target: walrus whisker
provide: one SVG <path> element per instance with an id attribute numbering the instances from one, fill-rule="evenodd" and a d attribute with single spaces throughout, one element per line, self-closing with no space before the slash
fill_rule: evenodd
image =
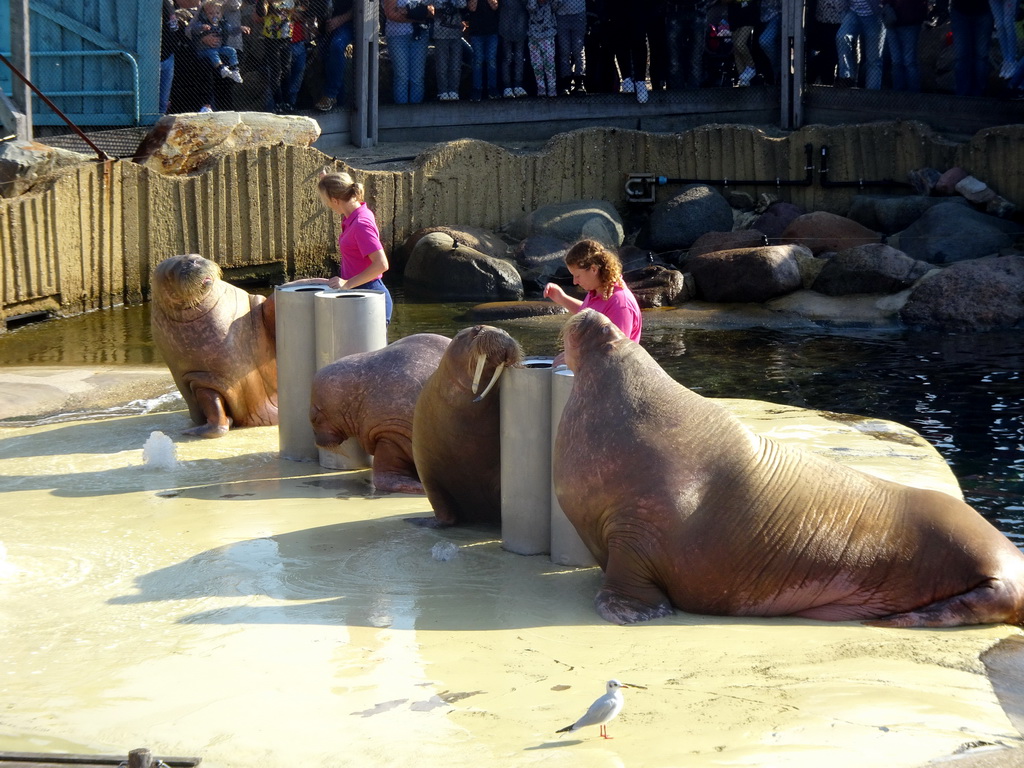
<path id="1" fill-rule="evenodd" d="M 479 396 L 475 398 L 473 402 L 478 402 L 483 400 L 498 380 L 504 369 L 504 363 L 500 363 L 496 368 L 492 377 L 486 388 Z"/>
<path id="2" fill-rule="evenodd" d="M 477 394 L 482 374 L 486 361 L 486 357 L 483 353 L 478 356 L 474 377 L 471 386 L 471 390 L 474 395 Z"/>

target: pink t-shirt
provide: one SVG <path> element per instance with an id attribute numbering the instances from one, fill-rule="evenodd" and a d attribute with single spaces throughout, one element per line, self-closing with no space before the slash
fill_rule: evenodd
<path id="1" fill-rule="evenodd" d="M 589 308 L 597 311 L 609 318 L 625 335 L 635 342 L 639 342 L 642 328 L 642 319 L 639 306 L 633 294 L 625 285 L 621 283 L 615 287 L 611 296 L 607 299 L 602 298 L 599 294 L 593 291 L 588 292 L 580 310 Z"/>
<path id="2" fill-rule="evenodd" d="M 340 278 L 346 279 L 357 275 L 370 265 L 369 254 L 383 249 L 374 215 L 364 202 L 354 211 L 343 220 L 338 242 L 340 257 Z M 374 279 L 381 278 L 378 274 Z"/>

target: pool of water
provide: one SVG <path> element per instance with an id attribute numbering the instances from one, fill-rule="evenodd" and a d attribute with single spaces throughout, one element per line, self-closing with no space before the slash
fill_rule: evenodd
<path id="1" fill-rule="evenodd" d="M 970 502 L 1020 546 L 1024 543 L 1024 332 L 1013 331 L 965 335 L 906 332 L 816 332 L 766 330 L 700 330 L 657 327 L 645 333 L 643 344 L 676 380 L 707 397 L 739 397 L 887 419 L 911 426 L 929 440 L 950 464 Z M 0 365 L 141 365 L 162 363 L 149 335 L 148 305 L 95 312 L 74 318 L 26 326 L 0 336 Z M 463 317 L 470 304 L 417 304 L 396 297 L 395 315 L 388 334 L 391 341 L 419 331 L 451 335 L 471 323 Z M 528 354 L 552 354 L 557 347 L 557 326 L 550 324 L 508 327 Z"/>

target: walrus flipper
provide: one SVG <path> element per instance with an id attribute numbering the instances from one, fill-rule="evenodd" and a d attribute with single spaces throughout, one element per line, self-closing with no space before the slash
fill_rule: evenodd
<path id="1" fill-rule="evenodd" d="M 652 605 L 628 596 L 602 588 L 595 598 L 595 606 L 600 616 L 609 622 L 622 625 L 647 621 L 671 615 L 675 612 L 667 599 L 662 602 Z"/>
<path id="2" fill-rule="evenodd" d="M 1002 623 L 1020 625 L 1024 624 L 1024 587 L 1004 579 L 990 577 L 974 588 L 955 596 L 935 602 L 917 609 L 888 616 L 864 623 L 872 626 L 904 628 L 909 627 L 949 627 L 970 625 Z"/>

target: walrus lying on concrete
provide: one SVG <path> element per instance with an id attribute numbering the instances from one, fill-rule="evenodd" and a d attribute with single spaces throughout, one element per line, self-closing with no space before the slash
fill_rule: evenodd
<path id="1" fill-rule="evenodd" d="M 587 310 L 572 318 L 563 332 L 566 361 L 576 376 L 557 431 L 553 455 L 553 483 L 561 507 L 605 572 L 595 603 L 600 616 L 617 624 L 642 621 L 670 614 L 673 606 L 688 612 L 744 616 L 795 616 L 826 620 L 872 620 L 873 625 L 907 627 L 1024 622 L 1024 554 L 969 505 L 945 493 L 899 485 L 756 435 L 720 406 L 673 381 L 650 356 L 600 314 Z"/>
<path id="2" fill-rule="evenodd" d="M 333 449 L 350 437 L 356 437 L 363 451 L 373 457 L 372 482 L 377 490 L 406 493 L 424 493 L 413 460 L 412 437 L 415 406 L 425 382 L 436 369 L 451 339 L 437 334 L 424 333 L 407 336 L 379 350 L 349 355 L 319 369 L 312 382 L 310 417 L 317 446 Z"/>
<path id="3" fill-rule="evenodd" d="M 494 327 L 478 325 L 459 331 L 446 350 L 437 369 L 424 385 L 414 411 L 412 442 L 414 463 L 436 517 L 412 521 L 437 527 L 471 523 L 501 524 L 499 401 L 497 387 L 503 369 L 521 363 L 522 352 L 518 344 L 504 331 Z"/>
<path id="4" fill-rule="evenodd" d="M 188 406 L 191 418 L 196 425 L 184 433 L 209 438 L 222 436 L 232 427 L 274 425 L 278 423 L 274 299 L 246 292 L 223 281 L 218 264 L 195 254 L 172 256 L 157 264 L 151 282 L 151 322 L 153 338 Z M 328 283 L 316 278 L 297 282 Z"/>

